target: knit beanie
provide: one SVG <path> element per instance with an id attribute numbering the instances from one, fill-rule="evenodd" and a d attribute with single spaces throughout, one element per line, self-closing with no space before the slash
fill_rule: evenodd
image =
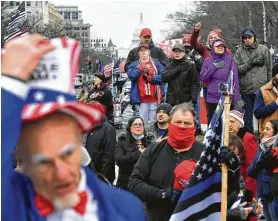
<path id="1" fill-rule="evenodd" d="M 161 103 L 157 108 L 156 114 L 157 113 L 161 110 L 165 111 L 167 114 L 168 115 L 169 115 L 172 108 L 172 106 L 170 104 L 166 103 Z"/>
<path id="2" fill-rule="evenodd" d="M 272 77 L 274 77 L 277 73 L 278 75 L 278 64 L 274 64 L 276 65 L 273 65 L 272 70 Z"/>
<path id="3" fill-rule="evenodd" d="M 244 125 L 244 118 L 243 120 L 244 114 L 236 110 L 233 110 L 229 112 L 230 117 L 232 117 L 236 119 L 243 125 Z"/>

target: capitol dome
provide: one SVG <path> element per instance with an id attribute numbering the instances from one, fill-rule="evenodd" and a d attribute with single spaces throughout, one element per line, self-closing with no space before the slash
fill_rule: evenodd
<path id="1" fill-rule="evenodd" d="M 137 47 L 140 43 L 141 41 L 139 35 L 140 37 L 140 33 L 143 28 L 146 28 L 144 24 L 143 23 L 143 17 L 141 12 L 140 14 L 140 23 L 134 31 L 133 36 L 132 34 L 131 48 Z"/>

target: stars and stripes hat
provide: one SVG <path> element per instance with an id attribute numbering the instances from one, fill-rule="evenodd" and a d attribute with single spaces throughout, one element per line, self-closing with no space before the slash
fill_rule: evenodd
<path id="1" fill-rule="evenodd" d="M 233 110 L 229 112 L 230 117 L 233 117 L 237 120 L 243 125 L 244 125 L 244 114 L 236 110 Z"/>
<path id="2" fill-rule="evenodd" d="M 24 106 L 21 118 L 23 123 L 32 122 L 57 111 L 62 112 L 74 118 L 77 122 L 82 132 L 86 132 L 98 124 L 103 117 L 104 113 L 104 109 L 100 103 L 83 103 L 76 101 L 74 85 L 74 80 L 75 76 L 78 71 L 78 67 L 80 52 L 80 45 L 78 41 L 68 38 L 57 38 L 50 40 L 50 43 L 57 47 L 55 49 L 44 56 L 34 71 L 29 81 L 30 90 Z"/>

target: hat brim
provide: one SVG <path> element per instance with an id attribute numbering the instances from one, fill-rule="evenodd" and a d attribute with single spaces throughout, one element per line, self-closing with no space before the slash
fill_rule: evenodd
<path id="1" fill-rule="evenodd" d="M 74 118 L 79 126 L 82 133 L 84 133 L 90 130 L 99 123 L 102 119 L 105 111 L 103 106 L 99 102 L 89 103 L 83 103 L 74 101 L 72 102 L 60 103 L 48 102 L 50 103 L 37 104 L 35 103 L 24 106 L 21 118 L 23 123 L 28 123 L 36 121 L 44 117 L 59 111 L 68 115 Z"/>

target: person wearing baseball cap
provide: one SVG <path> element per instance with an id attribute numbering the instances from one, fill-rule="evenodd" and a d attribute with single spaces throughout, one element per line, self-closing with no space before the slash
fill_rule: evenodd
<path id="1" fill-rule="evenodd" d="M 177 43 L 172 47 L 173 54 L 173 58 L 169 60 L 168 64 L 166 65 L 165 70 L 162 75 L 162 79 L 163 83 L 168 83 L 168 88 L 166 96 L 166 102 L 174 106 L 186 102 L 191 102 L 195 105 L 197 102 L 197 96 L 199 89 L 199 83 L 197 71 L 194 64 L 187 59 L 184 46 L 182 43 Z"/>
<path id="2" fill-rule="evenodd" d="M 229 113 L 230 118 L 230 122 L 229 129 L 230 134 L 236 135 L 241 138 L 241 139 L 243 143 L 244 151 L 241 158 L 241 167 L 240 165 L 241 174 L 243 177 L 246 184 L 245 189 L 250 191 L 252 193 L 252 197 L 256 198 L 256 179 L 251 178 L 253 177 L 248 176 L 248 169 L 256 155 L 258 148 L 257 140 L 256 139 L 255 135 L 249 133 L 245 127 L 244 114 L 236 110 L 231 110 Z"/>
<path id="3" fill-rule="evenodd" d="M 164 67 L 166 64 L 168 59 L 166 54 L 165 54 L 161 48 L 155 46 L 152 39 L 152 31 L 148 28 L 143 28 L 140 33 L 140 41 L 141 41 L 139 45 L 143 44 L 147 44 L 149 47 L 150 52 L 150 56 L 155 59 L 157 59 Z M 139 59 L 138 51 L 139 51 L 138 47 L 135 47 L 129 52 L 124 68 L 127 73 L 128 68 L 129 64 L 130 66 L 134 61 Z"/>
<path id="4" fill-rule="evenodd" d="M 251 28 L 248 27 L 243 30 L 241 34 L 242 40 L 242 45 L 238 47 L 236 51 L 234 56 L 238 66 L 239 77 L 240 91 L 242 98 L 246 105 L 244 106 L 245 110 L 244 120 L 246 124 L 246 128 L 250 133 L 254 133 L 253 122 L 253 116 L 256 94 L 260 88 L 272 80 L 271 65 L 272 62 L 270 52 L 267 46 L 257 43 L 257 37 L 255 31 Z"/>
<path id="5" fill-rule="evenodd" d="M 79 42 L 73 39 L 61 38 L 47 40 L 42 36 L 35 33 L 30 35 L 13 39 L 4 45 L 4 52 L 2 52 L 1 89 L 3 106 L 1 118 L 2 134 L 1 164 L 2 176 L 1 190 L 2 199 L 1 218 L 6 221 L 81 220 L 145 220 L 141 202 L 135 197 L 128 193 L 117 190 L 108 186 L 96 178 L 89 168 L 84 167 L 89 163 L 82 151 L 81 144 L 81 134 L 89 130 L 99 123 L 104 114 L 104 109 L 100 103 L 87 104 L 76 101 L 74 89 L 73 80 L 78 70 L 78 64 L 80 52 Z M 19 159 L 21 172 L 13 170 L 13 153 L 17 147 L 16 154 Z M 40 67 L 51 67 L 51 65 L 57 67 L 46 72 Z"/>
<path id="6" fill-rule="evenodd" d="M 259 131 L 262 138 L 262 135 L 263 129 L 267 121 L 278 119 L 278 64 L 274 64 L 272 68 L 272 79 L 265 85 L 260 88 L 257 93 L 256 96 L 254 107 L 254 113 L 255 117 L 259 120 Z"/>

